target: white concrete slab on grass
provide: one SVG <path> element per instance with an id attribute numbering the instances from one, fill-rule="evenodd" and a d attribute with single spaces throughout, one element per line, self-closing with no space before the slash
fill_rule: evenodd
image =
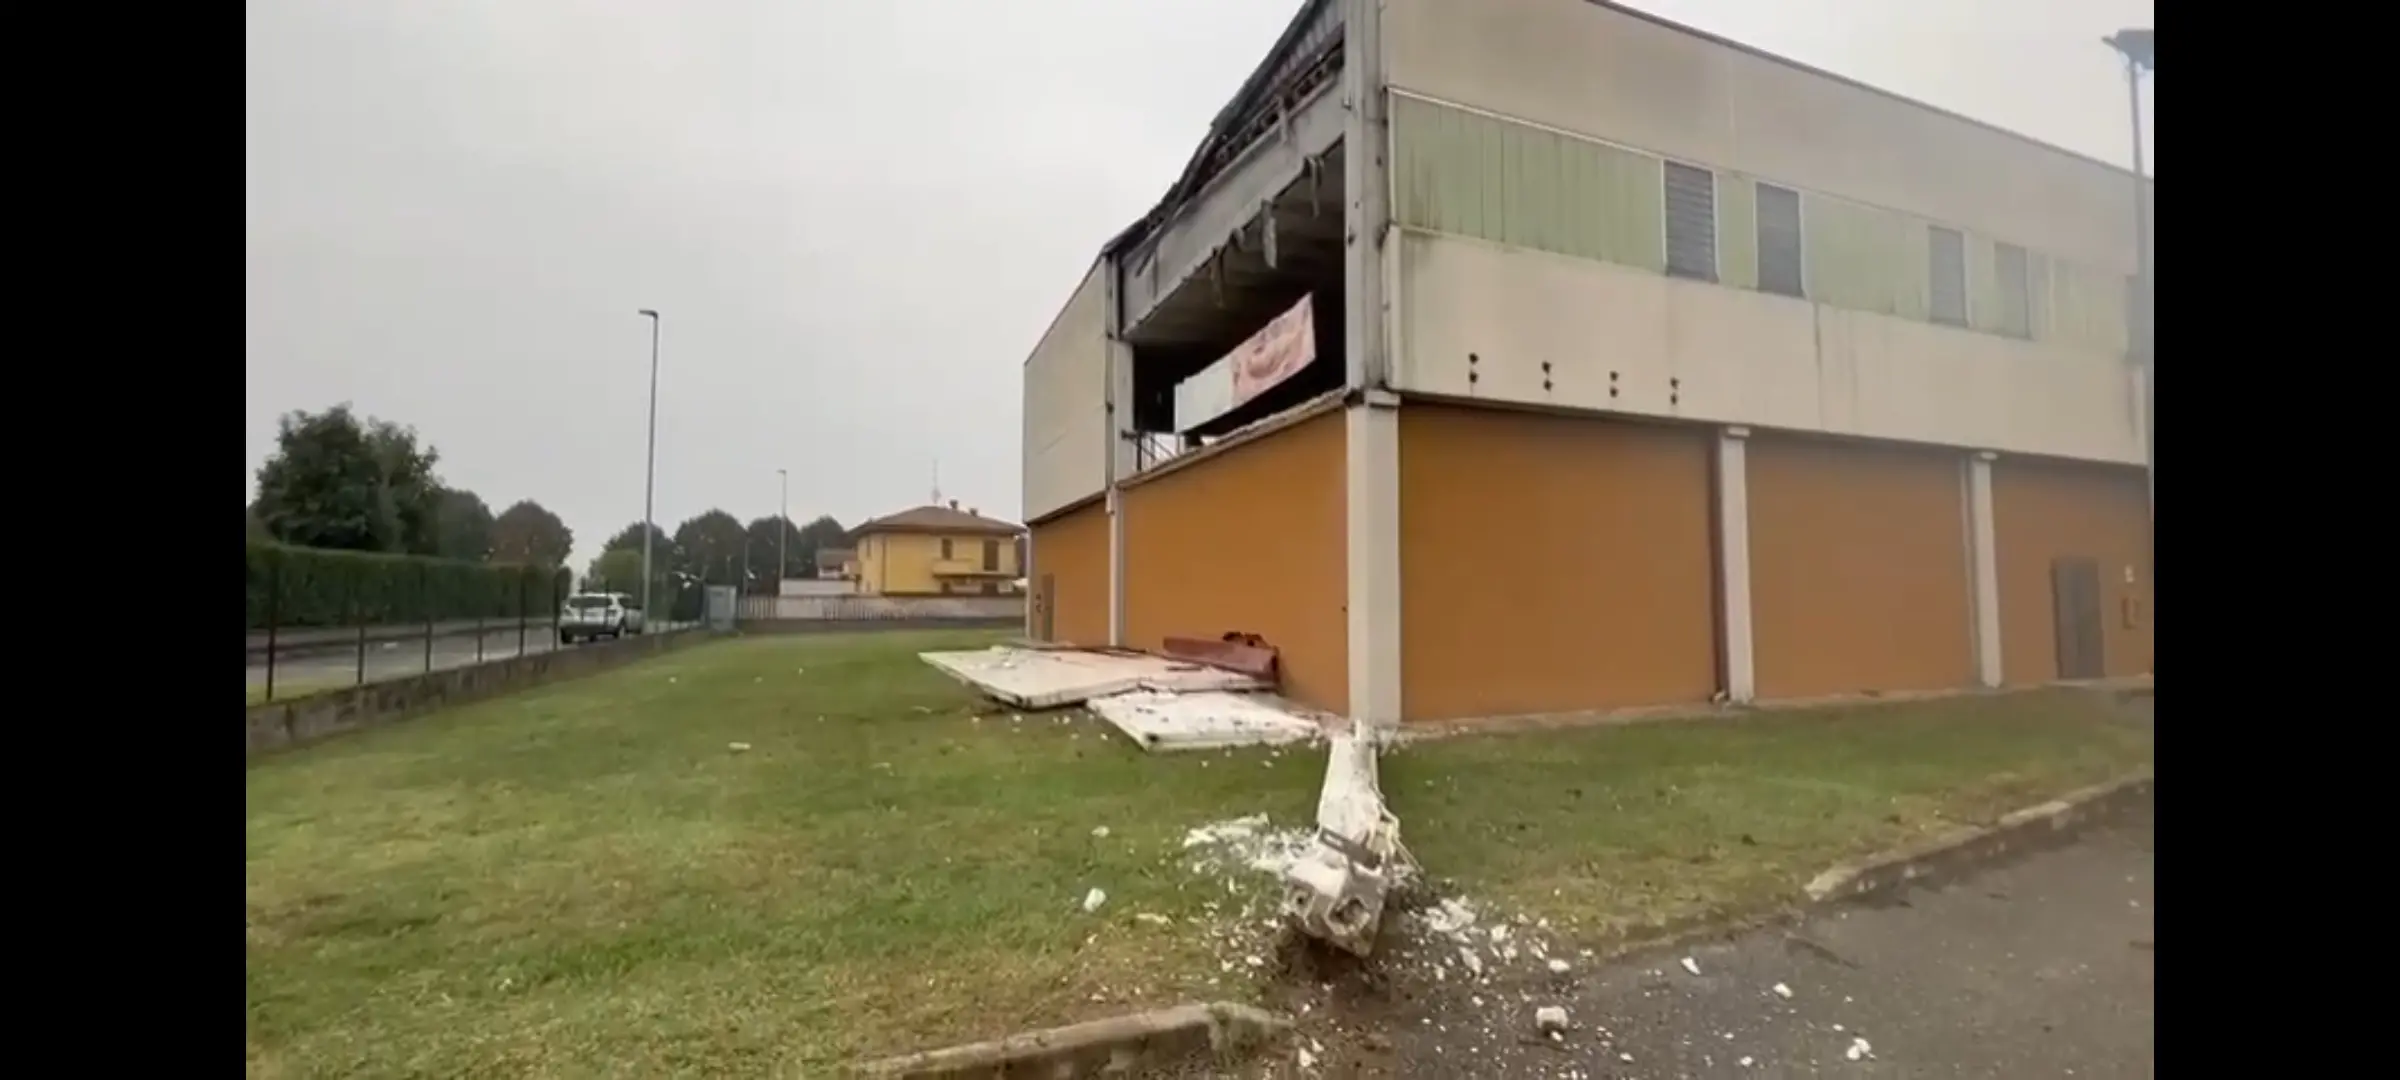
<path id="1" fill-rule="evenodd" d="M 1136 690 L 1090 700 L 1086 707 L 1121 730 L 1146 750 L 1163 751 L 1293 743 L 1323 737 L 1326 733 L 1318 721 L 1290 710 L 1272 695 L 1209 691 L 1177 693 L 1152 690 Z"/>
<path id="2" fill-rule="evenodd" d="M 921 653 L 922 660 L 1003 703 L 1030 709 L 1056 708 L 1135 690 L 1182 692 L 1261 689 L 1266 685 L 1252 677 L 1210 666 L 1139 654 L 1104 653 L 1065 649 L 1031 649 L 997 646 L 985 650 Z"/>

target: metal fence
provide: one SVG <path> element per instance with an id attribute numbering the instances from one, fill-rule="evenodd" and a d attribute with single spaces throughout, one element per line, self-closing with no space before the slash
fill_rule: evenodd
<path id="1" fill-rule="evenodd" d="M 334 625 L 281 625 L 279 605 L 269 601 L 264 625 L 246 628 L 247 699 L 252 704 L 572 647 L 585 643 L 580 629 L 572 643 L 562 640 L 560 624 L 569 589 L 524 581 L 514 597 L 500 596 L 483 612 L 466 616 L 438 611 L 432 597 L 382 597 L 385 608 L 420 612 L 418 617 L 406 622 L 353 618 Z M 695 625 L 694 620 L 662 620 L 647 621 L 641 632 L 662 633 Z M 366 602 L 342 604 L 344 610 L 364 610 Z M 270 582 L 271 599 L 282 582 Z"/>

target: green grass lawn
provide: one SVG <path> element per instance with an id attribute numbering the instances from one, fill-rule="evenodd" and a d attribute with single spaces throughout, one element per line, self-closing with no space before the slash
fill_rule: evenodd
<path id="1" fill-rule="evenodd" d="M 824 1074 L 844 1060 L 1177 1000 L 1243 996 L 1242 987 L 1208 987 L 1219 966 L 1199 926 L 1152 927 L 1135 912 L 1197 917 L 1216 890 L 1174 858 L 1187 827 L 1256 811 L 1298 825 L 1312 813 L 1322 760 L 1310 753 L 1144 756 L 1091 720 L 1027 715 L 1022 723 L 915 660 L 918 650 L 985 644 L 998 634 L 900 634 L 739 639 L 271 757 L 246 769 L 246 1064 L 251 1076 Z M 1777 715 L 1429 743 L 1388 757 L 1384 784 L 1417 856 L 1462 889 L 1609 932 L 1626 922 L 1775 901 L 1834 858 L 2101 779 L 2149 757 L 2149 739 L 2091 695 L 2065 693 L 1823 714 Z M 1078 906 L 1093 885 L 1110 895 L 1095 916 Z"/>

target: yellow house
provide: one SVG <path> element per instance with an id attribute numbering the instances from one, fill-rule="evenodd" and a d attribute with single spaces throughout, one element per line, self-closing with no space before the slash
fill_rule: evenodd
<path id="1" fill-rule="evenodd" d="M 951 500 L 947 506 L 920 506 L 868 521 L 852 530 L 858 591 L 861 595 L 1013 595 L 1022 576 L 1022 525 L 983 516 Z"/>

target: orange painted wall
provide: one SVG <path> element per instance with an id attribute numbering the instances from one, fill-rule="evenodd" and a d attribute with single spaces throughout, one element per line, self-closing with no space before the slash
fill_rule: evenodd
<path id="1" fill-rule="evenodd" d="M 1123 489 L 1128 644 L 1155 650 L 1167 636 L 1215 638 L 1230 630 L 1257 633 L 1279 649 L 1284 694 L 1306 704 L 1340 713 L 1347 708 L 1345 432 L 1343 416 L 1337 411 L 1305 420 Z"/>
<path id="2" fill-rule="evenodd" d="M 1708 434 L 1699 430 L 1411 402 L 1400 411 L 1399 448 L 1404 719 L 1433 720 L 1705 701 L 1716 687 Z"/>
<path id="3" fill-rule="evenodd" d="M 1970 581 L 1966 546 L 1963 454 L 1953 451 L 1808 440 L 1760 434 L 1750 440 L 1747 477 L 1755 681 L 1761 699 L 1800 698 L 1879 691 L 1963 688 L 1974 684 Z"/>
<path id="4" fill-rule="evenodd" d="M 1993 490 L 2004 680 L 2011 684 L 2043 683 L 2059 677 L 2050 563 L 2060 557 L 2089 557 L 2099 562 L 2104 672 L 2111 677 L 2144 674 L 2154 670 L 2154 629 L 2147 485 L 2140 469 L 2005 456 L 1993 464 Z M 2127 601 L 2132 600 L 2132 626 L 2127 626 Z"/>
<path id="5" fill-rule="evenodd" d="M 1028 589 L 1040 590 L 1043 576 L 1052 575 L 1054 614 L 1052 618 L 1053 641 L 1085 646 L 1108 645 L 1108 530 L 1105 504 L 1097 500 L 1062 515 L 1032 526 Z"/>

